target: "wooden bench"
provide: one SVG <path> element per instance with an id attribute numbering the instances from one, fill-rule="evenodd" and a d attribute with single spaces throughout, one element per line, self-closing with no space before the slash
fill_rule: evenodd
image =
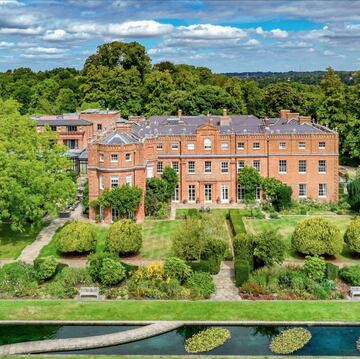
<path id="1" fill-rule="evenodd" d="M 80 287 L 79 296 L 80 299 L 85 298 L 92 298 L 99 299 L 100 296 L 98 287 Z"/>
<path id="2" fill-rule="evenodd" d="M 360 287 L 358 286 L 356 287 L 350 287 L 350 296 L 353 300 L 355 298 L 353 297 L 360 296 Z"/>

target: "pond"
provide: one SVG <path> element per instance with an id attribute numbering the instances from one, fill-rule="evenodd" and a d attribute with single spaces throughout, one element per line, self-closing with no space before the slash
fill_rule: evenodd
<path id="1" fill-rule="evenodd" d="M 82 337 L 112 333 L 137 328 L 137 326 L 111 325 L 63 325 L 59 326 L 51 325 L 0 325 L 0 345 L 33 340 Z M 83 354 L 130 355 L 187 355 L 184 349 L 184 340 L 207 326 L 185 326 L 179 329 L 154 337 L 131 343 L 102 348 L 82 350 L 59 354 Z M 312 332 L 312 340 L 302 349 L 298 351 L 293 355 L 308 356 L 356 356 L 360 354 L 356 348 L 356 342 L 360 336 L 360 326 L 304 326 Z M 222 356 L 227 355 L 255 355 L 264 356 L 272 354 L 269 348 L 270 339 L 286 327 L 275 326 L 225 326 L 220 326 L 229 329 L 231 333 L 231 339 L 222 346 L 205 354 Z"/>

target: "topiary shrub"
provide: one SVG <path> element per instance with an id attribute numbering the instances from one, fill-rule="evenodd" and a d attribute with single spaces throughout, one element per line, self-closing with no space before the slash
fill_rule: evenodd
<path id="1" fill-rule="evenodd" d="M 190 261 L 186 263 L 191 267 L 193 271 L 202 272 L 207 272 L 214 275 L 220 272 L 221 260 L 215 257 L 213 257 L 208 259 L 203 259 L 196 261 Z"/>
<path id="2" fill-rule="evenodd" d="M 324 259 L 320 257 L 316 256 L 310 257 L 312 256 L 306 256 L 305 262 L 304 263 L 303 270 L 307 277 L 315 281 L 319 281 L 325 277 L 326 269 L 326 263 Z"/>
<path id="3" fill-rule="evenodd" d="M 108 251 L 116 253 L 121 255 L 125 254 L 129 254 L 136 253 L 140 250 L 142 243 L 142 239 L 141 226 L 130 220 L 122 220 L 112 224 L 108 232 L 106 239 L 106 248 Z"/>
<path id="4" fill-rule="evenodd" d="M 35 260 L 34 264 L 34 268 L 36 272 L 36 277 L 39 281 L 43 281 L 52 277 L 55 275 L 58 264 L 56 258 L 53 256 L 48 256 L 50 257 L 39 258 Z"/>
<path id="5" fill-rule="evenodd" d="M 336 255 L 341 253 L 343 246 L 343 240 L 337 226 L 325 218 L 317 217 L 309 218 L 302 221 L 296 225 L 292 238 L 292 245 L 295 250 L 303 254 L 318 255 Z"/>
<path id="6" fill-rule="evenodd" d="M 330 263 L 326 263 L 326 278 L 329 280 L 335 281 L 337 279 L 339 271 L 339 267 L 337 265 Z"/>
<path id="7" fill-rule="evenodd" d="M 193 335 L 193 336 L 186 340 L 185 345 L 185 349 L 188 353 L 192 353 L 207 352 L 212 350 L 222 345 L 231 338 L 230 330 L 222 328 L 214 327 L 213 328 L 209 328 L 202 331 Z"/>
<path id="8" fill-rule="evenodd" d="M 251 271 L 249 262 L 246 260 L 236 260 L 234 264 L 236 286 L 239 287 L 250 278 L 250 272 Z"/>
<path id="9" fill-rule="evenodd" d="M 254 249 L 254 236 L 250 234 L 244 233 L 240 233 L 235 236 L 233 242 L 234 254 L 236 259 L 239 260 L 246 260 L 250 263 L 254 262 L 253 261 Z"/>
<path id="10" fill-rule="evenodd" d="M 340 269 L 339 274 L 341 278 L 351 285 L 356 286 L 360 286 L 360 265 L 353 265 L 351 266 L 346 266 Z"/>
<path id="11" fill-rule="evenodd" d="M 176 279 L 181 283 L 185 282 L 191 274 L 192 270 L 190 266 L 186 264 L 187 263 L 183 260 L 175 257 L 171 257 L 166 259 L 164 265 L 164 275 L 167 277 L 171 278 Z"/>
<path id="12" fill-rule="evenodd" d="M 344 238 L 345 243 L 348 245 L 349 249 L 351 252 L 360 253 L 360 217 L 358 217 L 352 221 L 348 227 L 345 233 Z"/>
<path id="13" fill-rule="evenodd" d="M 88 256 L 87 261 L 87 268 L 89 273 L 94 281 L 100 281 L 100 273 L 103 263 L 104 259 L 108 259 L 117 260 L 118 256 L 114 253 L 106 252 L 98 252 Z"/>
<path id="14" fill-rule="evenodd" d="M 310 340 L 312 336 L 309 330 L 302 328 L 293 328 L 291 329 L 285 330 L 272 339 L 270 345 L 270 349 L 273 353 L 280 354 L 290 354 L 304 347 Z"/>
<path id="15" fill-rule="evenodd" d="M 99 273 L 99 276 L 101 283 L 107 286 L 115 285 L 122 281 L 123 280 L 125 276 L 125 269 L 121 263 L 117 260 L 114 260 L 109 258 L 105 258 L 102 262 L 102 266 Z"/>
<path id="16" fill-rule="evenodd" d="M 186 282 L 185 285 L 187 288 L 191 289 L 194 295 L 195 296 L 207 298 L 212 294 L 215 292 L 215 285 L 212 278 L 211 274 L 204 272 L 193 272 Z"/>
<path id="17" fill-rule="evenodd" d="M 79 221 L 73 221 L 60 229 L 57 236 L 56 245 L 58 250 L 63 253 L 81 253 L 93 251 L 96 249 L 96 233 L 94 228 L 91 224 Z"/>

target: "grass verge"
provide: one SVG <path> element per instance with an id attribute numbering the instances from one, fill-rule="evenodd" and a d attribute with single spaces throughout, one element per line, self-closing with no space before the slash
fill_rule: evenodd
<path id="1" fill-rule="evenodd" d="M 25 300 L 8 301 L 2 300 L 0 304 L 0 320 L 200 320 L 261 320 L 284 321 L 360 321 L 360 302 L 311 301 L 279 301 L 229 302 L 207 301 L 116 301 L 94 302 L 58 301 L 47 301 Z"/>

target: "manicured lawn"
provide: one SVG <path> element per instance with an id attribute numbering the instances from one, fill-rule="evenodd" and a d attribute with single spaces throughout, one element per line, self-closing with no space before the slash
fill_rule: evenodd
<path id="1" fill-rule="evenodd" d="M 360 302 L 312 301 L 251 301 L 229 302 L 207 301 L 118 301 L 93 302 L 21 300 L 10 301 L 1 300 L 0 305 L 0 320 L 125 320 L 225 320 L 254 320 L 295 321 L 360 321 Z"/>
<path id="2" fill-rule="evenodd" d="M 50 255 L 57 257 L 55 258 L 60 258 L 62 257 L 61 253 L 57 251 L 56 244 L 56 239 L 58 235 L 58 230 L 53 237 L 49 244 L 42 248 L 41 253 L 40 251 L 39 257 L 52 256 Z M 98 239 L 96 251 L 100 251 L 104 249 L 105 247 L 105 243 L 106 235 L 108 228 L 109 227 L 98 226 L 94 225 L 95 230 L 97 234 L 97 239 Z"/>
<path id="3" fill-rule="evenodd" d="M 251 233 L 256 233 L 266 229 L 276 229 L 286 240 L 289 247 L 288 258 L 299 258 L 299 256 L 291 250 L 291 237 L 295 227 L 297 223 L 306 218 L 309 218 L 309 216 L 283 216 L 278 219 L 256 219 L 244 218 L 244 221 L 247 231 Z M 321 217 L 326 218 L 337 225 L 343 235 L 353 216 L 333 216 L 323 216 Z M 345 260 L 351 259 L 348 253 L 346 248 L 344 248 L 343 254 L 337 258 L 341 260 L 347 261 Z"/>
<path id="4" fill-rule="evenodd" d="M 16 232 L 12 231 L 9 224 L 2 223 L 0 226 L 0 259 L 16 259 L 21 253 L 24 248 L 35 240 L 37 236 L 40 231 L 45 225 L 35 228 L 31 228 L 30 226 L 26 226 L 24 232 Z"/>
<path id="5" fill-rule="evenodd" d="M 215 208 L 216 209 L 211 209 L 211 213 L 221 214 L 225 219 L 229 211 L 229 209 Z M 189 210 L 190 209 L 177 209 L 176 212 L 176 217 L 178 218 L 182 218 L 186 215 Z"/>
<path id="6" fill-rule="evenodd" d="M 158 259 L 163 259 L 171 255 L 172 239 L 174 236 L 181 223 L 181 220 L 149 220 L 144 221 L 143 228 L 143 245 L 140 254 L 143 258 Z"/>

